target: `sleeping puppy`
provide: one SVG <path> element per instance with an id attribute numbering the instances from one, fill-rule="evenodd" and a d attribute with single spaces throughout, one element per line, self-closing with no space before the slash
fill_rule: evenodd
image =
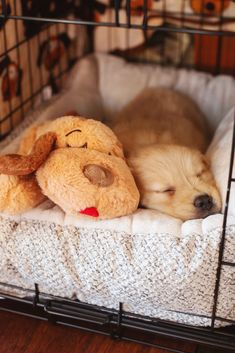
<path id="1" fill-rule="evenodd" d="M 206 217 L 211 214 L 218 213 L 221 208 L 221 199 L 207 160 L 203 154 L 208 144 L 208 136 L 204 116 L 194 102 L 186 96 L 170 89 L 162 88 L 148 88 L 141 93 L 119 113 L 113 129 L 123 144 L 127 159 L 134 175 L 141 194 L 141 205 L 146 208 L 155 209 L 172 216 L 184 220 Z"/>

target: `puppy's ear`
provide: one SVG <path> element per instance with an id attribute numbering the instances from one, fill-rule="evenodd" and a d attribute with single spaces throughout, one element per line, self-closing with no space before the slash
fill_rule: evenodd
<path id="1" fill-rule="evenodd" d="M 204 155 L 202 155 L 202 159 L 203 165 L 206 167 L 204 168 L 210 169 L 210 162 L 208 158 Z"/>
<path id="2" fill-rule="evenodd" d="M 11 154 L 3 156 L 0 156 L 0 174 L 20 176 L 30 174 L 37 170 L 40 166 L 46 159 L 53 148 L 56 140 L 56 133 L 49 132 L 39 137 L 36 141 L 32 150 L 30 154 L 26 156 L 24 156 L 17 154 Z"/>

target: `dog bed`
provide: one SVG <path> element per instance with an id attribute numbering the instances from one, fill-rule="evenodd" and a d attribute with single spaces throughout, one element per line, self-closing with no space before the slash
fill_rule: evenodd
<path id="1" fill-rule="evenodd" d="M 17 216 L 0 215 L 0 290 L 18 296 L 26 295 L 21 291 L 2 284 L 6 283 L 31 290 L 37 282 L 41 292 L 69 298 L 76 298 L 84 302 L 117 309 L 120 301 L 124 304 L 124 311 L 193 325 L 210 326 L 223 217 L 222 213 L 205 218 L 183 222 L 155 211 L 139 209 L 132 215 L 107 221 L 97 221 L 75 218 L 67 215 L 50 201 L 46 201 L 31 211 Z M 224 199 L 226 193 L 234 114 L 234 101 L 235 81 L 227 76 L 213 77 L 207 74 L 148 65 L 127 63 L 122 59 L 107 55 L 100 54 L 82 59 L 73 69 L 61 94 L 54 97 L 40 108 L 31 113 L 11 135 L 0 144 L 1 153 L 16 151 L 20 135 L 26 127 L 33 123 L 61 116 L 72 109 L 87 117 L 94 117 L 108 122 L 115 118 L 117 111 L 146 86 L 162 86 L 173 87 L 190 95 L 200 106 L 207 117 L 211 133 L 217 130 L 208 152 L 212 162 L 212 168 Z M 235 320 L 235 267 L 223 266 L 222 271 L 217 311 L 217 316 L 230 320 Z M 235 263 L 235 194 L 232 188 L 225 246 L 224 260 Z M 216 326 L 224 325 L 222 321 L 217 321 Z"/>

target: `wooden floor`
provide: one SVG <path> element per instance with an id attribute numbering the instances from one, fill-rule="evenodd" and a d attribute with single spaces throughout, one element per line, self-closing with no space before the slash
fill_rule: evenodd
<path id="1" fill-rule="evenodd" d="M 0 353 L 125 353 L 166 353 L 167 351 L 148 347 L 143 345 L 120 341 L 114 341 L 110 338 L 102 335 L 98 335 L 84 332 L 80 330 L 56 325 L 43 321 L 1 311 L 0 312 Z M 217 353 L 215 350 L 209 351 L 205 349 L 196 351 L 196 345 L 187 344 L 183 345 L 174 345 L 175 348 L 181 349 L 191 353 Z M 166 341 L 161 340 L 161 344 L 166 344 Z"/>

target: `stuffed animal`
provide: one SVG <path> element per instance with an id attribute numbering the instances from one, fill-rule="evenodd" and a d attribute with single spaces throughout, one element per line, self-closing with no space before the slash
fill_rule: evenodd
<path id="1" fill-rule="evenodd" d="M 36 180 L 36 177 L 34 173 L 50 152 L 57 137 L 51 133 L 43 136 L 37 140 L 30 154 L 26 156 L 16 154 L 12 155 L 0 156 L 0 211 L 9 214 L 17 214 L 28 210 L 34 207 L 43 201 L 44 201 L 45 197 L 42 193 L 40 188 Z M 24 169 L 27 164 L 27 170 Z"/>
<path id="2" fill-rule="evenodd" d="M 90 119 L 86 119 L 79 117 L 67 116 L 31 127 L 24 135 L 20 144 L 18 154 L 0 156 L 0 211 L 12 214 L 20 213 L 29 209 L 42 202 L 45 196 L 61 207 L 66 213 L 78 216 L 86 215 L 100 219 L 105 219 L 117 217 L 131 213 L 138 207 L 139 199 L 139 193 L 131 173 L 125 161 L 121 144 L 111 130 L 100 122 Z"/>

